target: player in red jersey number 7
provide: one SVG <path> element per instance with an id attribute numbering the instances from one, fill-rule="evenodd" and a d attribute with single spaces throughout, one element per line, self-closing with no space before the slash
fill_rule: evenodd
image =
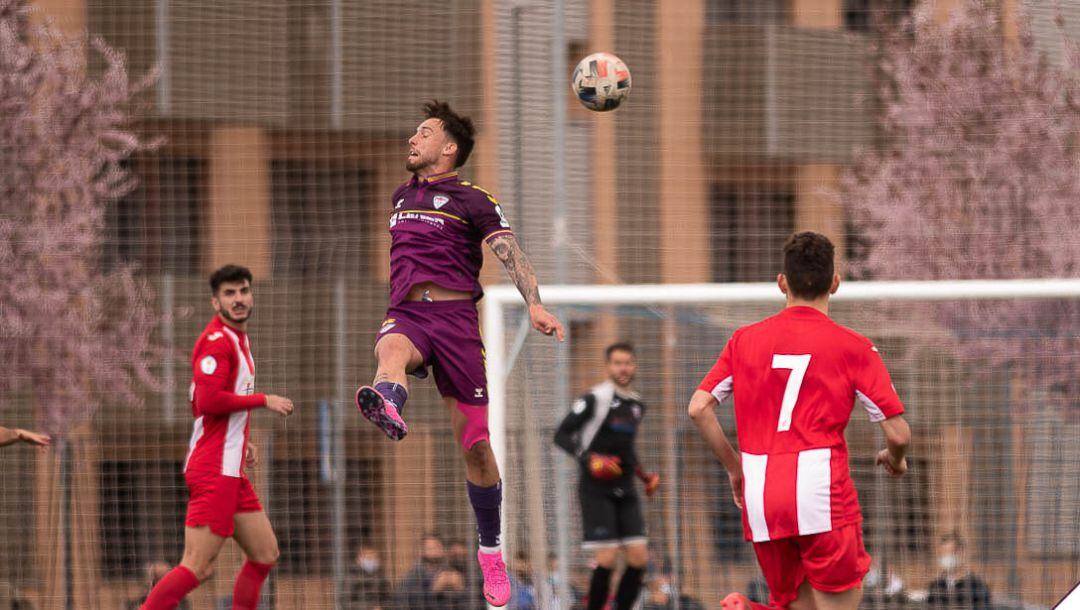
<path id="1" fill-rule="evenodd" d="M 261 588 L 279 554 L 277 539 L 252 485 L 243 468 L 257 465 L 256 449 L 248 441 L 251 409 L 264 408 L 286 417 L 293 411 L 293 403 L 285 397 L 254 393 L 255 369 L 245 325 L 253 310 L 252 273 L 243 266 L 225 265 L 210 277 L 211 303 L 216 313 L 195 344 L 192 356 L 193 379 L 191 386 L 192 410 L 195 420 L 184 472 L 190 496 L 185 524 L 184 554 L 180 563 L 153 587 L 141 610 L 171 610 L 212 573 L 212 567 L 226 540 L 231 537 L 239 544 L 247 559 L 236 579 L 232 606 L 233 610 L 256 610 Z"/>
<path id="2" fill-rule="evenodd" d="M 887 446 L 877 454 L 877 461 L 890 475 L 900 476 L 907 471 L 906 453 L 911 433 L 902 415 L 904 410 L 877 348 L 863 336 L 832 321 L 828 316 L 829 296 L 837 291 L 840 280 L 834 269 L 834 247 L 825 236 L 807 231 L 791 236 L 783 247 L 783 271 L 778 277 L 779 288 L 787 296 L 787 307 L 779 314 L 737 330 L 692 398 L 688 409 L 696 426 L 727 470 L 735 502 L 742 510 L 746 538 L 751 541 L 770 591 L 770 607 L 798 610 L 856 610 L 862 597 L 861 582 L 871 563 L 860 534 L 862 517 L 848 464 L 848 452 L 844 434 L 854 403 L 859 403 L 884 430 Z M 739 454 L 730 446 L 715 413 L 716 405 L 733 395 Z M 767 608 L 734 593 L 723 600 L 723 609 L 735 610 Z"/>

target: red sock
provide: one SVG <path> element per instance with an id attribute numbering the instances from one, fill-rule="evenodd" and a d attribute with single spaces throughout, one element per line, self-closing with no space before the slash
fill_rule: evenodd
<path id="1" fill-rule="evenodd" d="M 262 585 L 274 564 L 262 564 L 247 560 L 236 579 L 233 596 L 233 610 L 256 610 Z"/>
<path id="2" fill-rule="evenodd" d="M 181 565 L 174 568 L 159 581 L 153 588 L 140 610 L 174 610 L 185 597 L 189 593 L 200 585 L 194 573 L 185 567 Z"/>

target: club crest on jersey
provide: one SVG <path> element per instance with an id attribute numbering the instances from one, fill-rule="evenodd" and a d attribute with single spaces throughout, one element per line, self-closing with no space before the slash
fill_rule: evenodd
<path id="1" fill-rule="evenodd" d="M 392 318 L 387 318 L 383 323 L 380 329 L 379 333 L 382 334 L 388 331 L 396 326 L 396 319 Z"/>
<path id="2" fill-rule="evenodd" d="M 217 365 L 216 360 L 213 356 L 209 355 L 200 360 L 200 369 L 204 374 L 208 375 L 212 375 L 216 371 Z"/>
<path id="3" fill-rule="evenodd" d="M 435 195 L 433 198 L 433 204 L 436 209 L 440 209 L 449 202 L 449 197 L 442 195 Z"/>
<path id="4" fill-rule="evenodd" d="M 495 209 L 500 219 L 500 226 L 504 228 L 510 228 L 510 224 L 501 207 L 499 204 L 495 204 Z"/>

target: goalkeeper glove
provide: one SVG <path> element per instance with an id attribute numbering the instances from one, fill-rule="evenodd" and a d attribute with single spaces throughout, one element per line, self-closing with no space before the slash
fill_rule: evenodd
<path id="1" fill-rule="evenodd" d="M 597 453 L 593 452 L 588 454 L 587 459 L 587 466 L 589 474 L 595 479 L 602 481 L 607 481 L 615 479 L 621 476 L 623 472 L 621 465 L 621 459 L 617 456 Z"/>
<path id="2" fill-rule="evenodd" d="M 645 471 L 639 466 L 635 469 L 635 474 L 643 481 L 645 489 L 646 496 L 651 497 L 660 485 L 661 477 L 656 473 L 649 473 Z"/>

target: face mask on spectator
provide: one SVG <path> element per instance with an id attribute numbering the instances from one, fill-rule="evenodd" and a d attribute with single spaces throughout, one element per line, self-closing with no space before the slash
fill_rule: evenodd
<path id="1" fill-rule="evenodd" d="M 948 571 L 952 570 L 958 567 L 959 562 L 957 556 L 949 554 L 950 555 L 944 555 L 939 558 L 938 562 L 941 569 Z"/>
<path id="2" fill-rule="evenodd" d="M 379 569 L 380 565 L 379 561 L 375 559 L 362 559 L 359 561 L 359 565 L 362 571 L 369 574 L 375 573 Z"/>

